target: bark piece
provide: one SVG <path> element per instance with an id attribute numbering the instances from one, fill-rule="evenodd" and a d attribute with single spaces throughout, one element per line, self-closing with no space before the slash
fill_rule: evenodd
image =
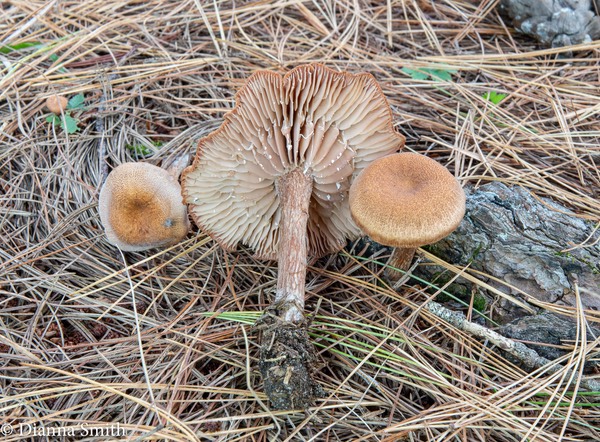
<path id="1" fill-rule="evenodd" d="M 504 352 L 514 357 L 517 361 L 525 366 L 529 372 L 547 366 L 545 370 L 549 373 L 555 373 L 564 368 L 558 364 L 552 364 L 552 361 L 541 355 L 531 348 L 520 342 L 515 341 L 483 326 L 466 320 L 465 316 L 460 312 L 455 312 L 446 308 L 437 302 L 428 302 L 425 307 L 429 312 L 453 325 L 459 329 L 479 338 L 487 340 Z M 583 377 L 578 380 L 581 387 L 586 390 L 595 392 L 600 391 L 600 381 L 591 378 Z M 573 381 L 579 376 L 571 370 L 567 368 L 567 373 L 571 376 Z"/>
<path id="2" fill-rule="evenodd" d="M 574 321 L 546 312 L 539 315 L 523 317 L 515 320 L 501 327 L 498 331 L 503 335 L 509 338 L 527 342 L 527 346 L 538 353 L 542 357 L 553 360 L 565 355 L 569 352 L 560 346 L 573 345 L 577 340 L 577 325 Z M 596 357 L 588 361 L 585 365 L 585 373 L 591 373 L 600 366 L 600 360 L 596 354 Z M 594 327 L 590 327 L 586 332 L 587 343 L 593 341 L 600 335 L 600 328 Z M 525 360 L 523 363 L 524 368 L 528 370 L 534 367 L 526 365 Z M 540 345 L 532 344 L 532 342 L 540 343 Z"/>
<path id="3" fill-rule="evenodd" d="M 600 231 L 594 231 L 594 225 L 579 218 L 566 208 L 548 200 L 539 200 L 523 187 L 509 187 L 497 181 L 483 186 L 476 190 L 467 189 L 466 216 L 457 230 L 446 238 L 430 247 L 431 252 L 451 263 L 470 266 L 505 282 L 544 302 L 575 306 L 574 283 L 578 283 L 584 309 L 600 309 Z M 417 270 L 430 280 L 437 280 L 438 284 L 443 282 L 443 269 L 436 266 L 420 266 Z M 503 313 L 507 321 L 515 318 L 515 306 L 501 299 L 500 306 L 507 310 Z M 471 284 L 460 278 L 452 291 L 470 293 Z M 484 278 L 485 282 L 503 291 L 518 296 L 518 291 L 508 289 L 505 285 Z"/>
<path id="4" fill-rule="evenodd" d="M 516 30 L 535 38 L 545 47 L 560 47 L 590 42 L 600 37 L 600 18 L 595 15 L 592 0 L 502 0 L 499 4 L 499 10 L 507 16 Z"/>

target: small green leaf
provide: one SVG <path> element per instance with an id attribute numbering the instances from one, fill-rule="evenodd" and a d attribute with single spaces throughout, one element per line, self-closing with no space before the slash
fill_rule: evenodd
<path id="1" fill-rule="evenodd" d="M 507 95 L 507 94 L 495 92 L 496 91 L 491 91 L 484 94 L 483 93 L 483 98 L 489 101 L 495 105 L 499 104 Z"/>
<path id="2" fill-rule="evenodd" d="M 22 49 L 27 49 L 25 48 L 40 46 L 41 44 L 40 42 L 34 41 L 32 42 L 24 42 L 12 45 L 4 45 L 0 46 L 0 53 L 5 54 L 12 53 L 10 52 L 18 51 Z"/>
<path id="3" fill-rule="evenodd" d="M 64 119 L 57 115 L 52 114 L 47 116 L 46 119 L 47 122 L 53 125 L 57 125 L 70 134 L 76 133 L 79 129 L 78 125 L 78 120 L 68 115 L 64 115 Z"/>
<path id="4" fill-rule="evenodd" d="M 46 117 L 46 122 L 56 125 L 56 124 L 60 125 L 61 123 L 60 117 L 54 114 L 53 114 Z"/>
<path id="5" fill-rule="evenodd" d="M 421 70 L 412 69 L 404 67 L 401 71 L 405 73 L 415 80 L 426 80 L 429 76 L 429 74 L 424 72 Z"/>
<path id="6" fill-rule="evenodd" d="M 451 81 L 452 79 L 451 73 L 449 71 L 438 69 L 430 69 L 432 70 L 428 70 L 432 79 L 438 79 L 444 81 Z"/>
<path id="7" fill-rule="evenodd" d="M 78 125 L 78 120 L 70 116 L 66 115 L 64 116 L 64 120 L 65 121 L 61 120 L 61 125 L 65 131 L 69 134 L 71 134 L 76 133 L 79 129 Z"/>
<path id="8" fill-rule="evenodd" d="M 83 104 L 85 100 L 85 98 L 83 94 L 77 94 L 69 99 L 67 107 L 67 109 L 71 109 L 71 110 L 83 108 Z"/>
<path id="9" fill-rule="evenodd" d="M 54 54 L 51 54 L 47 57 L 53 62 L 57 62 L 59 58 L 58 55 L 53 53 Z M 62 73 L 66 73 L 69 71 L 63 67 L 59 67 L 61 68 L 58 68 L 58 71 Z"/>
<path id="10" fill-rule="evenodd" d="M 413 69 L 405 67 L 401 70 L 412 78 L 416 80 L 425 80 L 429 79 L 434 80 L 451 81 L 452 79 L 451 74 L 458 72 L 454 69 L 441 69 L 425 68 Z"/>
<path id="11" fill-rule="evenodd" d="M 152 150 L 146 146 L 142 144 L 134 144 L 136 145 L 127 144 L 126 147 L 129 150 L 139 156 L 148 156 L 153 154 Z"/>

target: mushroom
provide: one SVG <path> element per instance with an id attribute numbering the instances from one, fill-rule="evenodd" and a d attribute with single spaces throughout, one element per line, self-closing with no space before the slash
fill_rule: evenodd
<path id="1" fill-rule="evenodd" d="M 55 114 L 59 115 L 63 113 L 67 108 L 68 104 L 68 100 L 65 96 L 53 95 L 48 97 L 45 104 L 49 111 Z"/>
<path id="2" fill-rule="evenodd" d="M 465 195 L 463 189 L 453 175 L 444 167 L 435 161 L 423 155 L 407 152 L 387 156 L 374 161 L 360 173 L 351 186 L 349 198 L 352 217 L 358 226 L 372 239 L 384 245 L 396 247 L 389 264 L 392 267 L 408 271 L 415 252 L 418 247 L 436 242 L 448 235 L 458 227 L 465 213 Z M 389 271 L 387 276 L 396 283 L 402 274 L 395 271 Z"/>
<path id="3" fill-rule="evenodd" d="M 348 239 L 358 236 L 360 231 L 351 219 L 348 203 L 348 191 L 353 178 L 373 160 L 397 151 L 404 145 L 404 138 L 394 130 L 389 106 L 376 80 L 369 74 L 340 73 L 317 64 L 296 67 L 284 76 L 267 71 L 260 71 L 252 75 L 236 96 L 236 108 L 225 116 L 225 121 L 219 129 L 200 141 L 194 163 L 183 172 L 182 185 L 184 199 L 196 224 L 218 241 L 226 250 L 234 250 L 239 243 L 249 246 L 259 259 L 278 259 L 278 278 L 274 301 L 262 318 L 273 325 L 263 334 L 263 348 L 260 367 L 273 408 L 306 407 L 313 401 L 310 395 L 296 396 L 294 390 L 313 391 L 295 383 L 304 378 L 298 371 L 308 364 L 295 361 L 293 354 L 301 354 L 303 350 L 289 350 L 276 367 L 266 362 L 270 355 L 308 339 L 305 328 L 304 304 L 307 257 L 316 258 L 341 249 Z M 297 342 L 279 346 L 285 340 Z"/>
<path id="4" fill-rule="evenodd" d="M 108 176 L 100 192 L 99 199 L 99 214 L 109 242 L 124 251 L 140 251 L 175 244 L 185 237 L 189 228 L 187 209 L 182 200 L 181 189 L 176 177 L 159 167 L 145 163 L 124 163 L 113 170 Z"/>

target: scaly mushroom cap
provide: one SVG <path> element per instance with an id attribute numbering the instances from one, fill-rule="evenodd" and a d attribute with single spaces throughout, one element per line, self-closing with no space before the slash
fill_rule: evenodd
<path id="1" fill-rule="evenodd" d="M 99 196 L 99 214 L 109 242 L 125 251 L 138 251 L 175 244 L 185 237 L 189 228 L 187 209 L 182 200 L 180 185 L 174 177 L 159 167 L 144 163 L 124 163 L 113 170 L 106 179 Z"/>
<path id="2" fill-rule="evenodd" d="M 408 152 L 388 156 L 374 161 L 356 178 L 350 190 L 349 200 L 353 219 L 362 230 L 370 237 L 381 244 L 403 248 L 418 247 L 436 242 L 448 235 L 458 227 L 465 213 L 465 194 L 459 183 L 447 169 L 435 161 L 423 155 Z"/>
<path id="3" fill-rule="evenodd" d="M 340 249 L 348 239 L 360 233 L 350 217 L 347 194 L 354 176 L 375 159 L 397 151 L 404 145 L 404 137 L 394 130 L 389 106 L 376 80 L 369 74 L 339 73 L 316 63 L 296 68 L 283 76 L 267 71 L 260 71 L 252 75 L 236 96 L 236 108 L 225 116 L 225 120 L 219 129 L 200 141 L 194 163 L 183 173 L 182 184 L 184 198 L 197 225 L 231 251 L 240 242 L 252 248 L 258 258 L 275 260 L 279 241 L 280 201 L 276 184 L 278 178 L 298 167 L 314 181 L 307 229 L 310 255 L 321 256 Z"/>

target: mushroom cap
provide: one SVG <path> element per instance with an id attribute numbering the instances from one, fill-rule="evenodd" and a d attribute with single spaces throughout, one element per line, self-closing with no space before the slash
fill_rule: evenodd
<path id="1" fill-rule="evenodd" d="M 309 255 L 317 257 L 339 250 L 347 240 L 360 234 L 350 215 L 347 194 L 353 178 L 374 159 L 396 152 L 404 145 L 404 137 L 394 130 L 389 106 L 376 80 L 369 74 L 340 73 L 317 64 L 296 67 L 284 76 L 268 71 L 259 71 L 253 74 L 237 94 L 235 108 L 226 115 L 220 128 L 200 141 L 194 163 L 183 172 L 182 183 L 184 199 L 196 224 L 218 241 L 225 249 L 232 250 L 241 242 L 254 250 L 256 258 L 276 259 L 280 237 L 279 225 L 281 218 L 280 198 L 277 187 L 278 178 L 299 167 L 313 182 L 307 229 Z"/>
<path id="2" fill-rule="evenodd" d="M 187 215 L 187 209 L 182 200 L 181 188 L 175 177 L 159 167 L 145 163 L 124 163 L 114 169 L 108 176 L 100 192 L 99 199 L 99 214 L 109 242 L 125 251 L 138 251 L 175 244 L 185 237 L 189 229 L 189 221 Z"/>
<path id="3" fill-rule="evenodd" d="M 49 111 L 55 114 L 59 115 L 67 109 L 68 104 L 68 100 L 66 97 L 58 95 L 53 95 L 48 97 L 45 104 Z"/>
<path id="4" fill-rule="evenodd" d="M 352 216 L 357 225 L 372 239 L 382 244 L 401 248 L 418 247 L 436 242 L 448 235 L 458 227 L 465 213 L 465 195 L 463 189 L 453 175 L 444 167 L 435 161 L 423 155 L 405 152 L 378 159 L 365 168 L 352 184 L 349 197 Z"/>

